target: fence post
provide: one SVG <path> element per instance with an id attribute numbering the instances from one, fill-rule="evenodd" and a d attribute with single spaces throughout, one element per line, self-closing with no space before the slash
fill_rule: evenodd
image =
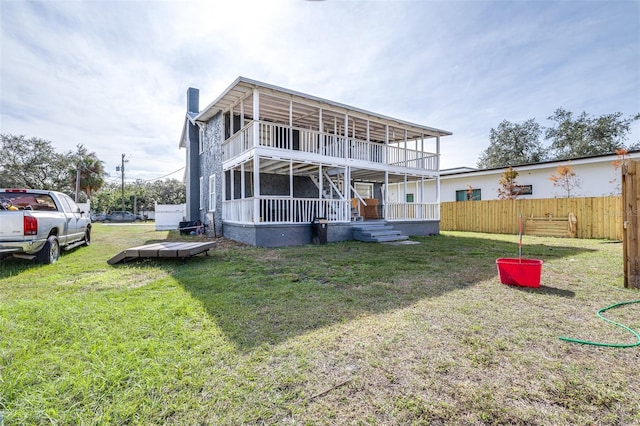
<path id="1" fill-rule="evenodd" d="M 625 288 L 640 288 L 640 240 L 637 233 L 640 232 L 638 216 L 640 212 L 640 184 L 638 180 L 637 172 L 640 167 L 640 161 L 631 161 L 622 167 L 623 234 L 624 283 Z"/>

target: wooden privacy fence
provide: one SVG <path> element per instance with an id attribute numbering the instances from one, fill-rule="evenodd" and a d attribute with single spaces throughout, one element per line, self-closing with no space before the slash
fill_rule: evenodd
<path id="1" fill-rule="evenodd" d="M 476 201 L 446 202 L 441 203 L 440 229 L 444 231 L 464 231 L 509 234 L 519 234 L 518 217 L 521 212 L 523 216 L 523 221 L 528 217 L 532 216 L 540 218 L 549 217 L 567 219 L 570 212 L 576 216 L 576 238 L 591 238 L 602 239 L 621 240 L 623 236 L 623 220 L 622 201 L 620 196 L 604 197 L 529 199 Z"/>

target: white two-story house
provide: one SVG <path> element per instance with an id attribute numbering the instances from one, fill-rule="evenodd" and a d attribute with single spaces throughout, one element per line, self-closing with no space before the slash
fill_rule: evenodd
<path id="1" fill-rule="evenodd" d="M 327 220 L 327 238 L 330 242 L 354 239 L 353 225 L 373 221 L 384 221 L 406 235 L 429 235 L 439 233 L 439 170 L 440 138 L 451 134 L 450 132 L 393 118 L 253 80 L 240 77 L 216 99 L 201 111 L 198 90 L 190 88 L 187 93 L 187 112 L 179 146 L 186 148 L 187 220 L 206 223 L 208 232 L 253 245 L 269 247 L 308 244 L 312 238 L 312 223 L 317 217 Z M 389 200 L 388 185 L 409 186 L 416 183 L 425 190 L 413 194 L 411 200 Z M 433 181 L 433 185 L 423 185 L 427 181 Z"/>

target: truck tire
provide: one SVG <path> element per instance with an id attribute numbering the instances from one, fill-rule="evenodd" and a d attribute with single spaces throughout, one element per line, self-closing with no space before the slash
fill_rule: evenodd
<path id="1" fill-rule="evenodd" d="M 89 246 L 91 243 L 91 228 L 87 228 L 84 236 L 83 243 L 85 246 Z"/>
<path id="2" fill-rule="evenodd" d="M 60 248 L 58 238 L 54 235 L 50 235 L 42 249 L 36 253 L 36 259 L 39 263 L 44 264 L 50 264 L 54 263 L 58 260 L 60 253 Z"/>

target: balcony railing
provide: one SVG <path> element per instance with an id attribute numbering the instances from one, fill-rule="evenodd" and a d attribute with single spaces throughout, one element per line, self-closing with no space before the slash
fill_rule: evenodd
<path id="1" fill-rule="evenodd" d="M 259 121 L 249 123 L 223 143 L 223 161 L 231 159 L 254 147 L 254 137 L 256 130 L 259 137 L 257 141 L 258 146 L 293 151 L 298 151 L 332 157 L 357 160 L 375 163 L 406 167 L 416 169 L 437 170 L 437 154 L 392 146 L 331 134 L 305 129 L 280 125 L 272 123 Z"/>
<path id="2" fill-rule="evenodd" d="M 311 198 L 267 197 L 259 197 L 257 201 L 259 206 L 258 223 L 310 223 L 317 217 L 324 217 L 330 222 L 348 222 L 350 218 L 350 205 L 348 200 L 315 199 Z M 244 223 L 256 223 L 255 207 L 255 197 L 236 200 L 227 200 L 223 202 L 223 217 L 225 221 Z"/>
<path id="3" fill-rule="evenodd" d="M 386 218 L 388 220 L 439 220 L 440 214 L 439 203 L 387 203 Z"/>

